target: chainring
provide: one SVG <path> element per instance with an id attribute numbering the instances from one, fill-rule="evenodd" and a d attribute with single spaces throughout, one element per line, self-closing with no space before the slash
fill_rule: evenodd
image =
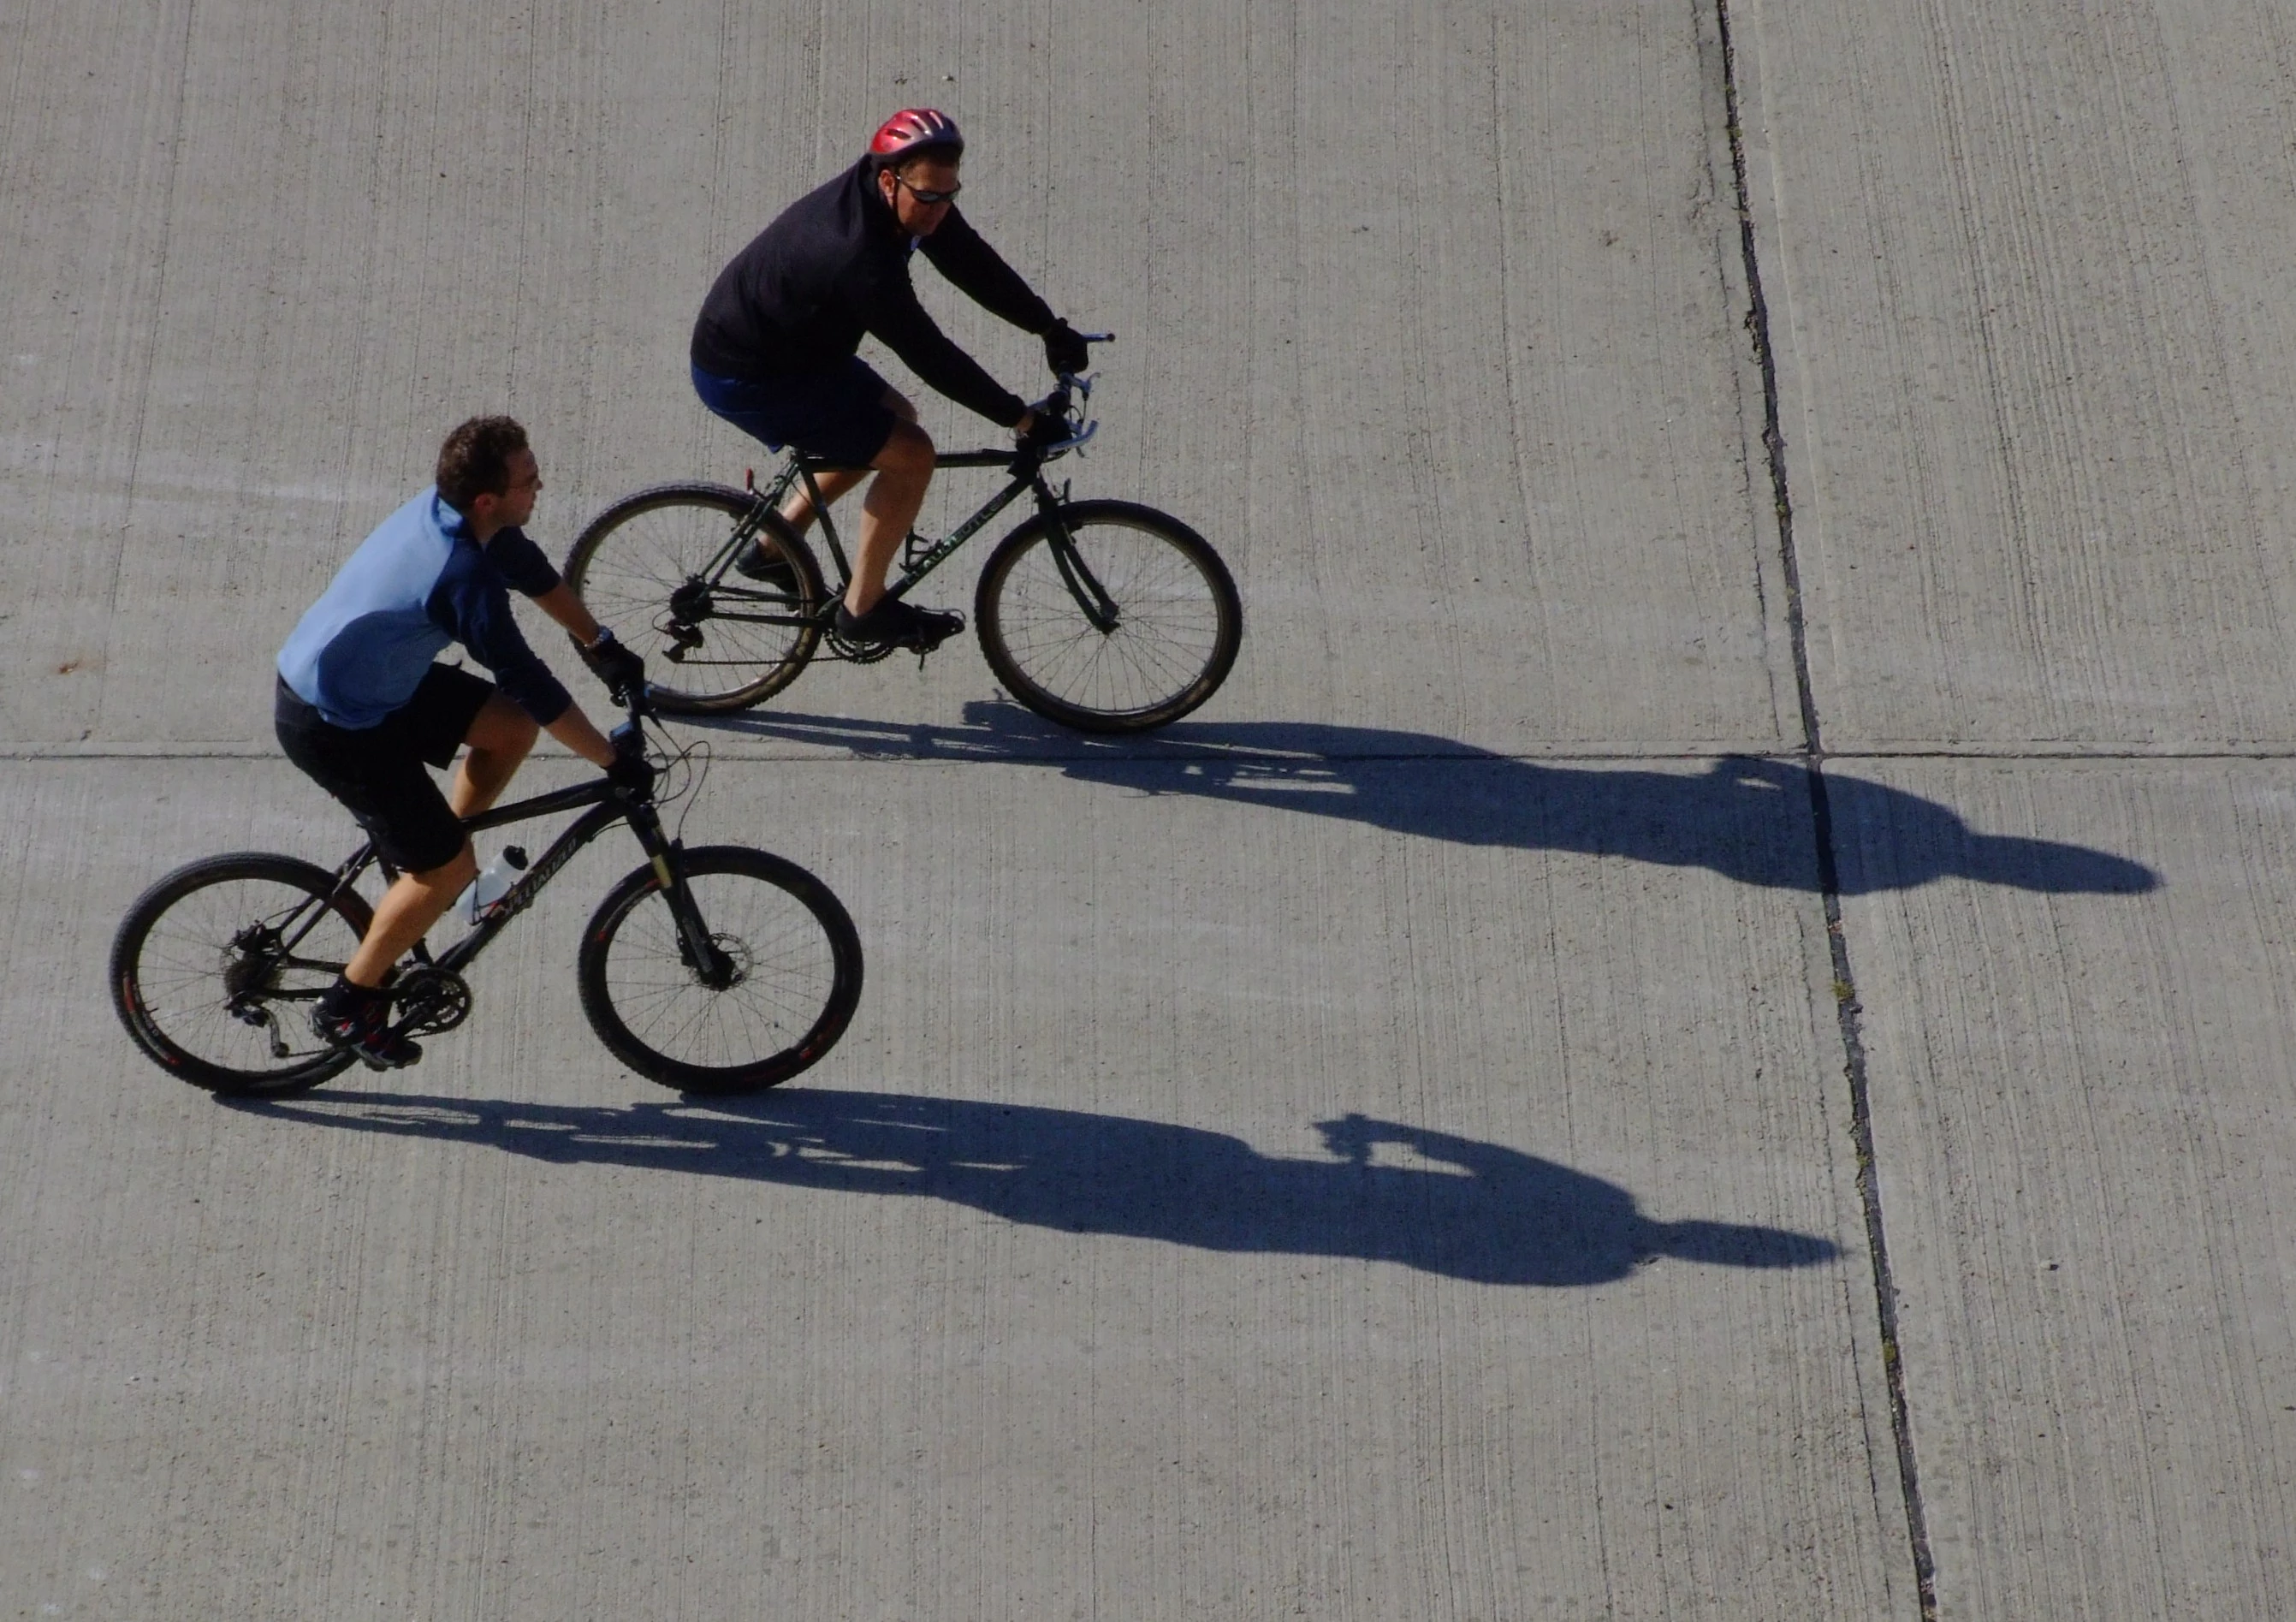
<path id="1" fill-rule="evenodd" d="M 857 642 L 832 629 L 824 631 L 824 638 L 836 658 L 858 664 L 867 664 L 881 661 L 903 649 L 899 643 Z"/>
<path id="2" fill-rule="evenodd" d="M 395 1028 L 406 1034 L 443 1033 L 456 1028 L 468 1017 L 473 1000 L 467 984 L 456 974 L 432 965 L 417 965 L 404 970 L 391 984 L 392 1000 L 401 1013 Z"/>

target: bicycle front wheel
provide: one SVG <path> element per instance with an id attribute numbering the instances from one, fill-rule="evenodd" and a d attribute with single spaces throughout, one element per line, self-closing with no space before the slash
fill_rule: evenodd
<path id="1" fill-rule="evenodd" d="M 341 1072 L 356 1057 L 314 1033 L 309 1015 L 318 997 L 341 970 L 365 935 L 372 914 L 354 891 L 335 894 L 335 876 L 314 865 L 281 855 L 242 852 L 194 862 L 160 880 L 132 905 L 114 936 L 109 976 L 115 1009 L 136 1046 L 171 1074 L 218 1093 L 276 1095 L 311 1087 Z"/>
<path id="2" fill-rule="evenodd" d="M 747 575 L 718 556 L 757 501 L 750 492 L 726 486 L 698 483 L 654 486 L 623 498 L 595 516 L 569 550 L 563 577 L 592 613 L 647 660 L 649 682 L 659 707 L 673 712 L 721 712 L 753 706 L 794 680 L 816 651 L 821 636 L 816 617 L 827 595 L 811 548 L 774 512 L 762 515 L 756 539 L 765 570 Z"/>
<path id="3" fill-rule="evenodd" d="M 1048 719 L 1085 731 L 1134 732 L 1166 725 L 1197 708 L 1216 691 L 1233 666 L 1241 638 L 1242 607 L 1233 580 L 1214 549 L 1190 528 L 1152 508 L 1127 502 L 1097 500 L 1069 504 L 1030 519 L 1001 542 L 983 570 L 976 593 L 976 629 L 989 667 L 1015 698 Z M 1056 525 L 1073 545 L 1066 554 L 1055 542 Z"/>
<path id="4" fill-rule="evenodd" d="M 693 1093 L 736 1093 L 768 1089 L 810 1067 L 841 1037 L 857 1004 L 864 976 L 861 946 L 850 918 L 827 885 L 795 864 L 759 850 L 715 845 L 673 855 L 711 946 L 711 961 L 697 964 L 653 865 L 639 868 L 616 885 L 588 921 L 577 964 L 582 1007 L 600 1041 L 630 1068 L 655 1082 Z"/>

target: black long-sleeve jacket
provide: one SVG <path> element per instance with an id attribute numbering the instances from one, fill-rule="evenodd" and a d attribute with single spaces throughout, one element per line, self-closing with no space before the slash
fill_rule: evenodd
<path id="1" fill-rule="evenodd" d="M 1040 333 L 1055 324 L 1053 311 L 952 207 L 931 235 L 915 239 L 904 232 L 877 188 L 873 164 L 865 159 L 788 207 L 725 267 L 703 303 L 693 336 L 690 358 L 701 370 L 735 378 L 775 378 L 824 368 L 854 354 L 865 332 L 880 339 L 930 387 L 1003 426 L 1016 423 L 1028 408 L 945 335 L 917 301 L 908 270 L 911 255 L 919 249 L 945 277 L 984 307 L 1027 331 Z"/>

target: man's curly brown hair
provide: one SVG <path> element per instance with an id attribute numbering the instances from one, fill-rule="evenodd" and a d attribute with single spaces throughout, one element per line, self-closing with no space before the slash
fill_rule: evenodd
<path id="1" fill-rule="evenodd" d="M 517 421 L 504 415 L 470 418 L 452 430 L 439 449 L 435 482 L 442 499 L 466 515 L 477 496 L 486 493 L 504 494 L 508 489 L 510 458 L 529 448 L 526 431 Z"/>

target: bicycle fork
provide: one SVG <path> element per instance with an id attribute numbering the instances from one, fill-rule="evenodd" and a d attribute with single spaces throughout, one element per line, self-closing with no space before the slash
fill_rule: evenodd
<path id="1" fill-rule="evenodd" d="M 702 984 L 714 991 L 725 991 L 738 984 L 742 976 L 737 963 L 717 943 L 701 913 L 676 858 L 682 847 L 663 836 L 658 815 L 651 806 L 633 809 L 628 820 L 652 865 L 660 893 L 676 927 L 680 959 Z"/>
<path id="2" fill-rule="evenodd" d="M 1062 580 L 1090 624 L 1105 637 L 1119 629 L 1120 611 L 1086 563 L 1060 514 L 1061 506 L 1039 479 L 1036 492 L 1039 509 L 1050 531 L 1047 547 Z"/>

